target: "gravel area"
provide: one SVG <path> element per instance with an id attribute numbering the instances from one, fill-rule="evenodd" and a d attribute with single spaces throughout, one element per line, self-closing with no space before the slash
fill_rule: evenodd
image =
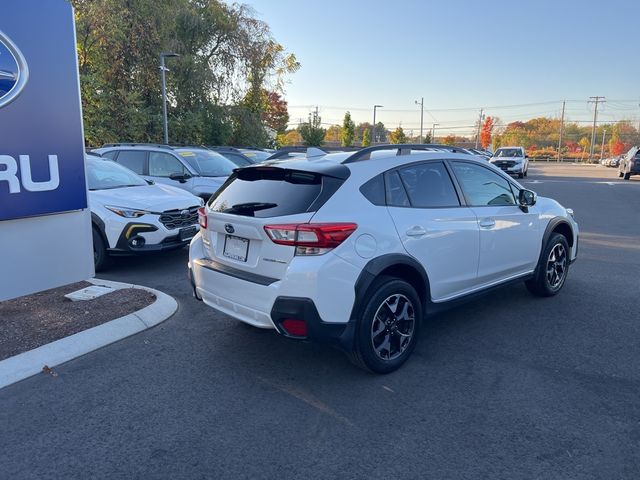
<path id="1" fill-rule="evenodd" d="M 155 295 L 144 290 L 136 289 L 123 289 L 112 292 L 93 300 L 72 302 L 63 296 L 68 293 L 90 286 L 89 282 L 80 282 L 72 284 L 0 303 L 0 360 L 10 357 L 134 312 L 146 307 L 155 300 Z"/>

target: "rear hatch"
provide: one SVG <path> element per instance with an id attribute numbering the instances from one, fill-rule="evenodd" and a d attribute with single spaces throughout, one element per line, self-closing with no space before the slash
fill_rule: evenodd
<path id="1" fill-rule="evenodd" d="M 207 226 L 202 232 L 205 242 L 205 253 L 211 260 L 236 269 L 275 279 L 282 279 L 297 250 L 293 246 L 274 243 L 265 230 L 265 226 L 274 225 L 308 223 L 316 212 L 340 186 L 348 175 L 348 169 L 340 165 L 333 165 L 340 168 L 318 169 L 326 171 L 314 171 L 306 160 L 303 169 L 280 166 L 258 166 L 238 169 L 209 201 L 206 208 Z"/>

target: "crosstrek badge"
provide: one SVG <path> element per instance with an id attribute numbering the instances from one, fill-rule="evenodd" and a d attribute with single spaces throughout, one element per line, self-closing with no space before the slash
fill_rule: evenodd
<path id="1" fill-rule="evenodd" d="M 16 98 L 21 92 L 26 84 L 28 77 L 28 69 L 26 61 L 22 54 L 12 41 L 0 30 L 0 107 L 6 105 Z"/>

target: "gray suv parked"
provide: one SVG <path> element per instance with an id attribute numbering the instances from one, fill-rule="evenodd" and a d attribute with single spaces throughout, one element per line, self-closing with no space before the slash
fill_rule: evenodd
<path id="1" fill-rule="evenodd" d="M 110 159 L 126 167 L 146 179 L 184 189 L 206 201 L 226 180 L 236 166 L 235 164 L 220 154 L 201 147 L 173 147 L 165 145 L 122 143 L 118 144 L 107 144 L 95 151 L 103 157 Z"/>

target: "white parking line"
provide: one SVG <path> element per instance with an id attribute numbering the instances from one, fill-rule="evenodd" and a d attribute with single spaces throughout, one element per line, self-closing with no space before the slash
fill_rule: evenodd
<path id="1" fill-rule="evenodd" d="M 557 183 L 578 183 L 597 184 L 613 186 L 624 185 L 640 185 L 640 182 L 626 182 L 618 181 L 620 182 L 612 181 L 594 181 L 573 179 L 571 180 L 534 180 L 521 182 L 519 183 L 532 184 Z"/>

